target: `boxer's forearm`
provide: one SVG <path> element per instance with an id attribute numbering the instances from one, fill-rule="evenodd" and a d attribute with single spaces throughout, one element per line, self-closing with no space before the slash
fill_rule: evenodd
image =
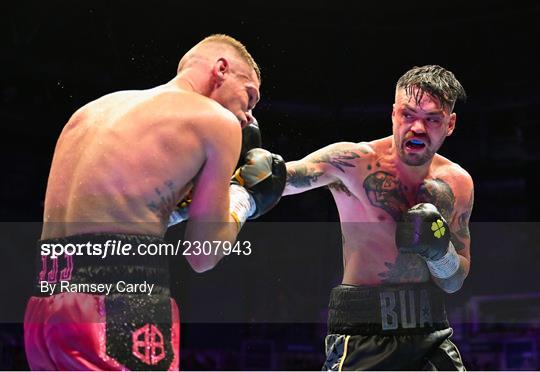
<path id="1" fill-rule="evenodd" d="M 186 256 L 188 262 L 195 272 L 202 273 L 209 270 L 213 269 L 217 264 L 224 256 L 223 251 L 218 251 L 217 253 L 213 252 L 208 255 L 203 254 L 197 255 L 194 254 Z"/>
<path id="2" fill-rule="evenodd" d="M 201 273 L 210 270 L 215 267 L 220 260 L 224 257 L 224 250 L 220 248 L 227 245 L 231 246 L 235 243 L 239 229 L 237 222 L 229 215 L 229 222 L 207 222 L 190 220 L 187 225 L 184 240 L 191 247 L 189 255 L 185 256 L 194 271 Z M 211 252 L 204 252 L 205 247 L 212 247 Z M 216 245 L 218 241 L 220 245 Z"/>
<path id="3" fill-rule="evenodd" d="M 459 256 L 460 261 L 458 270 L 451 277 L 443 279 L 432 276 L 433 281 L 443 290 L 448 293 L 453 293 L 458 291 L 462 286 L 464 281 L 468 274 L 470 264 L 467 258 Z"/>
<path id="4" fill-rule="evenodd" d="M 312 153 L 300 160 L 295 161 L 286 162 L 287 174 L 286 186 L 283 195 L 296 194 L 316 188 L 326 186 L 335 182 L 340 181 L 344 183 L 347 176 L 347 170 L 356 168 L 359 163 L 360 159 L 365 158 L 370 151 L 356 143 L 344 142 L 339 142 L 327 146 Z"/>
<path id="5" fill-rule="evenodd" d="M 289 195 L 301 193 L 315 188 L 324 186 L 331 183 L 332 179 L 325 174 L 316 164 L 304 161 L 292 161 L 286 163 L 287 171 L 286 185 L 284 190 L 283 195 Z"/>

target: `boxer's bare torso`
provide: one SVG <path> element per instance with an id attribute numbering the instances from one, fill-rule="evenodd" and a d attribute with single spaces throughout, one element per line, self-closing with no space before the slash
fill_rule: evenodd
<path id="1" fill-rule="evenodd" d="M 231 169 L 223 170 L 230 174 L 238 156 L 242 130 L 234 115 L 214 101 L 201 95 L 174 87 L 166 85 L 152 89 L 139 91 L 123 91 L 107 95 L 82 107 L 71 118 L 64 128 L 57 143 L 48 181 L 45 202 L 43 239 L 92 232 L 112 232 L 163 235 L 169 214 L 192 186 L 205 163 L 209 152 L 223 150 L 224 161 Z M 230 142 L 220 148 L 223 141 Z"/>
<path id="2" fill-rule="evenodd" d="M 469 256 L 469 235 L 467 225 L 472 204 L 472 182 L 469 175 L 461 167 L 439 155 L 435 155 L 426 176 L 419 179 L 400 171 L 395 153 L 392 149 L 392 138 L 388 137 L 367 143 L 337 143 L 322 149 L 299 161 L 287 163 L 288 184 L 284 194 L 291 194 L 326 185 L 330 188 L 338 209 L 342 230 L 344 270 L 343 283 L 357 285 L 376 285 L 386 283 L 402 283 L 425 282 L 430 279 L 430 273 L 423 259 L 416 255 L 398 253 L 395 243 L 396 222 L 402 213 L 418 203 L 429 202 L 437 206 L 452 229 L 452 242 L 460 255 Z"/>

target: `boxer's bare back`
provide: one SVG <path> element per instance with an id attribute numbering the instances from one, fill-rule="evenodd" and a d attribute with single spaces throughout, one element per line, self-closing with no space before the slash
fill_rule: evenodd
<path id="1" fill-rule="evenodd" d="M 100 98 L 84 106 L 74 114 L 63 129 L 56 146 L 46 192 L 44 217 L 45 225 L 41 238 L 51 238 L 98 231 L 160 235 L 164 233 L 169 214 L 190 188 L 207 159 L 209 142 L 217 143 L 230 151 L 223 151 L 224 163 L 231 163 L 224 172 L 231 172 L 240 148 L 241 128 L 235 116 L 216 102 L 196 93 L 165 85 L 148 90 L 116 92 Z"/>

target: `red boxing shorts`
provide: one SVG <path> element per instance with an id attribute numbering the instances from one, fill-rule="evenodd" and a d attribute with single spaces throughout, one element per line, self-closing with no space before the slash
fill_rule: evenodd
<path id="1" fill-rule="evenodd" d="M 109 255 L 105 258 L 87 255 L 64 254 L 52 259 L 50 255 L 41 255 L 43 244 L 77 245 L 87 247 L 89 242 L 95 248 L 113 242 L 135 246 L 142 244 L 163 244 L 163 239 L 158 237 L 116 234 L 86 234 L 64 238 L 39 241 L 38 265 L 40 269 L 35 294 L 29 301 L 25 315 L 24 326 L 25 348 L 30 367 L 34 370 L 178 370 L 180 334 L 179 311 L 174 299 L 170 299 L 168 265 L 166 256 Z"/>

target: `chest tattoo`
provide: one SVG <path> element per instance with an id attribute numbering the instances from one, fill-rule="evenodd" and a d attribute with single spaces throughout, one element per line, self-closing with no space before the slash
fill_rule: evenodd
<path id="1" fill-rule="evenodd" d="M 406 194 L 407 189 L 396 176 L 383 171 L 379 171 L 367 176 L 363 184 L 367 196 L 371 204 L 384 210 L 392 216 L 395 221 L 398 221 L 403 213 L 410 207 Z M 444 181 L 440 179 L 431 179 L 423 182 L 420 186 L 414 198 L 413 204 L 424 203 L 430 203 L 436 206 L 446 220 L 450 222 L 455 203 L 455 197 L 450 186 Z"/>
<path id="2" fill-rule="evenodd" d="M 368 175 L 364 181 L 363 186 L 370 202 L 374 206 L 382 209 L 392 216 L 395 221 L 399 220 L 403 212 L 407 211 L 407 200 L 404 188 L 398 178 L 391 174 L 381 171 L 379 171 L 372 174 Z"/>

